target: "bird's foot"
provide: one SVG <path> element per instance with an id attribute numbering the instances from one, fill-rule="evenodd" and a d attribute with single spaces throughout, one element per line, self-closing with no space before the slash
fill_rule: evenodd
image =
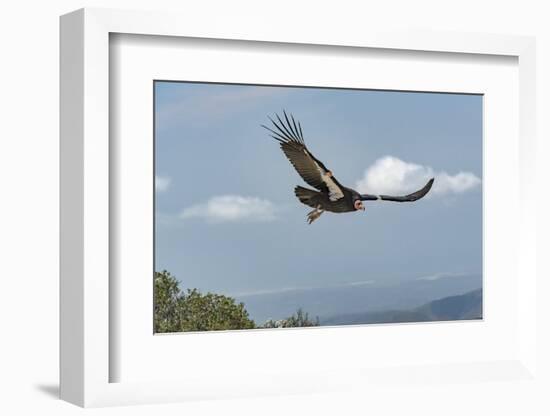
<path id="1" fill-rule="evenodd" d="M 308 224 L 311 224 L 317 219 L 321 216 L 324 211 L 325 210 L 321 210 L 315 209 L 307 214 L 307 220 Z"/>

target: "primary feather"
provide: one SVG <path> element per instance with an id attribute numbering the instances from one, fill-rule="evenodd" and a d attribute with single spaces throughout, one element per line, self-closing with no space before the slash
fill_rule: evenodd
<path id="1" fill-rule="evenodd" d="M 274 129 L 263 125 L 262 126 L 271 132 L 272 137 L 280 142 L 280 146 L 285 155 L 305 182 L 317 189 L 327 193 L 331 201 L 336 201 L 344 197 L 343 188 L 332 174 L 323 163 L 314 157 L 305 144 L 301 126 L 299 122 L 297 124 L 292 114 L 289 119 L 284 111 L 284 116 L 286 123 L 277 115 L 278 123 L 271 119 Z"/>

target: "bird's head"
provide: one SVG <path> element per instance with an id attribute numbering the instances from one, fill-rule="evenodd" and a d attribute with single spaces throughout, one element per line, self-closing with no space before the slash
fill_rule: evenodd
<path id="1" fill-rule="evenodd" d="M 354 206 L 355 210 L 365 210 L 365 207 L 363 203 L 360 199 L 356 199 L 354 202 Z"/>

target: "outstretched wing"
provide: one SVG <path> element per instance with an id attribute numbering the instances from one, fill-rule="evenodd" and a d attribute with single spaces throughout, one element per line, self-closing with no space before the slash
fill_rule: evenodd
<path id="1" fill-rule="evenodd" d="M 431 178 L 423 188 L 417 191 L 407 195 L 403 196 L 374 195 L 366 194 L 361 195 L 361 200 L 382 200 L 400 202 L 413 202 L 425 196 L 430 190 L 434 182 L 434 178 Z"/>
<path id="2" fill-rule="evenodd" d="M 295 121 L 293 116 L 288 117 L 284 111 L 284 121 L 276 114 L 277 122 L 270 118 L 273 128 L 261 125 L 270 132 L 272 137 L 280 142 L 281 149 L 299 174 L 305 182 L 319 190 L 328 194 L 331 201 L 336 201 L 344 197 L 343 187 L 321 161 L 315 158 L 307 148 L 304 141 L 302 129 L 300 123 Z"/>

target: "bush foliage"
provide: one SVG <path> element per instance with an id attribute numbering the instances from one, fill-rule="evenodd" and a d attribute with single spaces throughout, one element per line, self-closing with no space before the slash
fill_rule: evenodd
<path id="1" fill-rule="evenodd" d="M 262 326 L 262 328 L 279 328 L 302 327 L 307 327 L 318 326 L 320 325 L 318 316 L 315 320 L 311 320 L 308 313 L 303 311 L 300 307 L 296 313 L 289 317 L 284 319 L 278 320 L 269 320 L 265 322 Z"/>
<path id="2" fill-rule="evenodd" d="M 178 280 L 166 270 L 160 272 L 155 272 L 154 283 L 154 331 L 157 333 L 195 331 L 224 330 L 263 328 L 281 328 L 319 326 L 319 318 L 314 321 L 309 318 L 308 314 L 299 309 L 296 313 L 285 319 L 275 321 L 271 319 L 258 327 L 252 319 L 251 320 L 243 302 L 237 303 L 234 298 L 222 295 L 210 293 L 202 294 L 196 289 L 188 289 L 184 292 L 180 289 Z"/>
<path id="3" fill-rule="evenodd" d="M 248 329 L 255 328 L 255 322 L 250 319 L 243 303 L 238 303 L 231 297 L 209 293 L 203 295 L 196 289 L 189 289 L 185 292 L 181 292 L 177 279 L 166 271 L 155 273 L 155 311 L 154 324 L 155 332 L 174 332 L 242 329 Z"/>

